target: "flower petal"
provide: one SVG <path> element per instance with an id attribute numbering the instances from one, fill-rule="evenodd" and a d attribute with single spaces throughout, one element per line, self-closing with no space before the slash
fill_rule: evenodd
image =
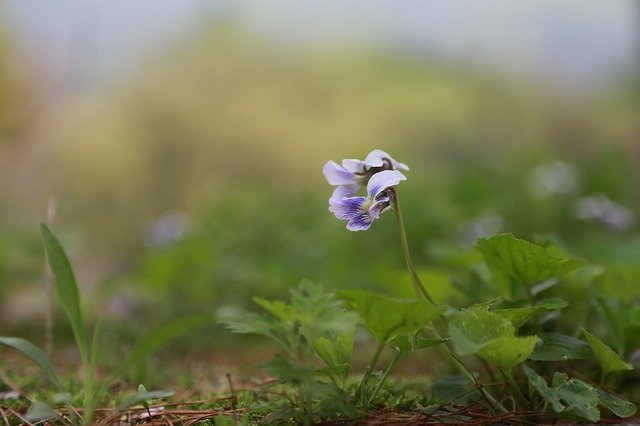
<path id="1" fill-rule="evenodd" d="M 353 184 L 357 182 L 359 178 L 353 173 L 344 168 L 333 161 L 328 161 L 323 167 L 323 172 L 327 180 L 330 185 L 349 185 Z"/>
<path id="2" fill-rule="evenodd" d="M 330 200 L 330 205 L 329 209 L 338 219 L 349 220 L 354 218 L 364 213 L 368 215 L 368 209 L 364 208 L 367 198 L 365 197 L 343 197 L 340 199 L 334 199 L 333 196 Z"/>
<path id="3" fill-rule="evenodd" d="M 342 161 L 342 167 L 343 167 L 350 172 L 354 173 L 363 173 L 365 170 L 366 163 L 364 161 L 356 159 L 345 159 L 343 160 Z"/>
<path id="4" fill-rule="evenodd" d="M 397 185 L 402 181 L 406 180 L 406 176 L 399 171 L 395 170 L 384 170 L 374 174 L 370 179 L 367 185 L 367 195 L 373 200 L 385 190 L 390 187 Z"/>
<path id="5" fill-rule="evenodd" d="M 329 200 L 330 205 L 334 201 L 341 201 L 345 197 L 352 197 L 356 195 L 360 189 L 360 185 L 345 185 L 337 186 L 333 192 Z"/>
<path id="6" fill-rule="evenodd" d="M 347 224 L 347 229 L 351 231 L 363 231 L 369 229 L 374 219 L 367 214 L 363 214 L 359 216 L 351 219 Z"/>
<path id="7" fill-rule="evenodd" d="M 386 152 L 378 149 L 377 149 L 370 152 L 367 156 L 364 161 L 368 167 L 381 167 L 385 165 L 385 159 L 389 160 L 394 169 L 409 170 L 409 167 L 405 164 L 397 161 Z"/>
<path id="8" fill-rule="evenodd" d="M 374 219 L 378 219 L 380 215 L 386 211 L 390 208 L 390 197 L 384 196 L 378 199 L 369 209 L 368 214 Z"/>

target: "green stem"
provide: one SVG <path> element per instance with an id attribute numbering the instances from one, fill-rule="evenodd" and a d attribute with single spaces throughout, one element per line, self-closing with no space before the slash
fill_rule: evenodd
<path id="1" fill-rule="evenodd" d="M 419 298 L 420 294 L 425 297 L 429 302 L 435 305 L 434 301 L 422 283 L 417 273 L 413 264 L 407 239 L 399 202 L 397 194 L 394 191 L 393 198 L 393 202 L 398 230 L 407 267 L 409 271 L 416 294 Z"/>
<path id="2" fill-rule="evenodd" d="M 529 404 L 527 399 L 518 385 L 515 381 L 511 372 L 506 372 L 501 369 L 502 374 L 506 379 L 509 385 L 512 389 L 519 404 L 521 409 L 526 409 Z"/>
<path id="3" fill-rule="evenodd" d="M 394 355 L 389 365 L 385 371 L 374 391 L 367 402 L 368 407 L 373 401 L 375 397 L 381 389 L 383 385 L 386 381 L 389 375 L 399 360 L 401 355 L 401 351 L 396 347 Z"/>
<path id="4" fill-rule="evenodd" d="M 434 299 L 430 295 L 422 283 L 413 264 L 408 243 L 401 210 L 397 194 L 394 190 L 392 197 L 396 220 L 404 256 L 409 273 L 413 283 L 417 298 L 423 297 L 431 303 L 435 305 Z M 491 394 L 481 387 L 471 372 L 463 362 L 457 357 L 449 346 L 446 344 L 435 346 L 439 353 L 455 368 L 459 371 L 472 383 L 476 386 L 484 398 L 492 407 L 497 408 L 504 413 L 508 412 Z M 437 340 L 442 338 L 435 326 L 431 326 L 431 330 Z M 441 314 L 440 319 L 446 323 L 444 318 Z"/>
<path id="5" fill-rule="evenodd" d="M 355 394 L 359 397 L 360 396 L 364 386 L 365 386 L 369 379 L 379 359 L 385 344 L 383 342 L 379 342 L 375 353 L 372 360 L 368 366 L 362 379 L 356 390 Z"/>

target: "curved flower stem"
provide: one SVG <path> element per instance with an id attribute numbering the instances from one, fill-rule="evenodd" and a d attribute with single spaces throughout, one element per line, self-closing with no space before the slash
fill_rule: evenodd
<path id="1" fill-rule="evenodd" d="M 417 298 L 423 297 L 435 306 L 435 301 L 430 295 L 421 281 L 413 264 L 411 256 L 397 193 L 393 189 L 392 199 L 401 243 L 407 267 L 413 283 Z M 468 380 L 476 386 L 489 405 L 505 413 L 507 412 L 506 408 L 501 404 L 488 392 L 480 385 L 475 377 L 466 365 L 456 355 L 445 342 L 444 344 L 436 346 L 436 350 L 456 369 L 462 373 Z M 430 328 L 436 339 L 442 339 L 436 327 L 433 324 Z M 446 324 L 445 318 L 441 315 L 441 320 Z"/>
<path id="2" fill-rule="evenodd" d="M 409 271 L 416 293 L 418 297 L 421 295 L 425 297 L 430 303 L 435 305 L 434 301 L 422 283 L 417 273 L 413 264 L 407 239 L 399 202 L 397 195 L 394 190 L 393 197 L 393 204 L 402 247 L 407 267 Z"/>

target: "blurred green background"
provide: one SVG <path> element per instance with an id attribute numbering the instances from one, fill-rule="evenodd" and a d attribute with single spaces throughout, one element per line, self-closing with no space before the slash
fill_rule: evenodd
<path id="1" fill-rule="evenodd" d="M 255 2 L 221 2 L 209 7 L 166 1 L 165 9 L 116 3 L 95 8 L 70 0 L 59 10 L 33 2 L 9 1 L 0 12 L 0 160 L 0 331 L 42 341 L 44 316 L 43 259 L 36 223 L 45 220 L 49 197 L 57 200 L 53 228 L 64 244 L 75 267 L 90 319 L 102 318 L 131 335 L 174 317 L 214 312 L 224 306 L 249 306 L 251 296 L 281 297 L 304 277 L 332 289 L 351 287 L 374 289 L 397 295 L 411 295 L 392 215 L 383 216 L 368 232 L 352 233 L 326 209 L 331 190 L 320 171 L 328 159 L 363 158 L 371 149 L 382 148 L 412 168 L 399 189 L 414 258 L 438 300 L 466 300 L 451 283 L 481 258 L 472 248 L 476 238 L 506 231 L 528 239 L 556 238 L 567 251 L 605 267 L 606 272 L 595 284 L 608 295 L 637 299 L 640 282 L 640 98 L 637 3 L 591 4 L 584 9 L 554 6 L 554 2 L 526 2 L 525 13 L 496 0 L 480 7 L 464 1 L 398 5 L 314 6 L 275 1 L 272 10 Z M 200 344 L 211 344 L 210 335 L 202 334 Z M 156 22 L 153 31 L 141 23 Z M 318 31 L 306 27 L 318 22 Z"/>

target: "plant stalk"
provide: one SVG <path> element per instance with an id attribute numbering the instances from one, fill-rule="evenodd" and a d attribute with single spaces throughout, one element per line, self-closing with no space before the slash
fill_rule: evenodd
<path id="1" fill-rule="evenodd" d="M 393 203 L 399 235 L 406 263 L 417 297 L 424 296 L 431 304 L 435 305 L 434 299 L 430 295 L 422 283 L 413 264 L 407 239 L 402 215 L 397 194 L 394 190 L 393 197 Z"/>

